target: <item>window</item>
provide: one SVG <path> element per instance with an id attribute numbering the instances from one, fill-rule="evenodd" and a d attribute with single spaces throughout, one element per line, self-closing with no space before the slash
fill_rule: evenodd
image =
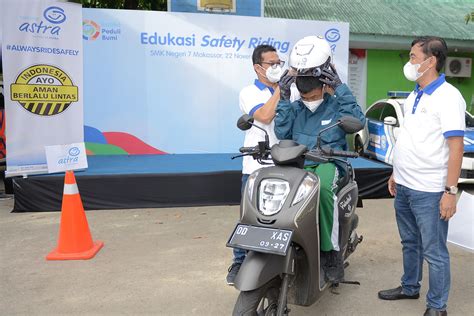
<path id="1" fill-rule="evenodd" d="M 465 114 L 465 122 L 466 128 L 474 128 L 474 116 L 470 115 L 467 111 Z"/>
<path id="2" fill-rule="evenodd" d="M 385 104 L 386 103 L 378 103 L 373 106 L 366 112 L 366 116 L 368 119 L 380 121 L 380 117 L 382 113 L 383 108 Z"/>
<path id="3" fill-rule="evenodd" d="M 398 120 L 397 114 L 395 109 L 394 106 L 388 103 L 387 102 L 384 106 L 381 117 L 382 122 L 386 117 L 390 116 L 395 118 Z"/>

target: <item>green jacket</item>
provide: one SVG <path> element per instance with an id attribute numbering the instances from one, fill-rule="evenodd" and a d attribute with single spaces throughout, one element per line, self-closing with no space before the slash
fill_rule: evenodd
<path id="1" fill-rule="evenodd" d="M 278 139 L 291 139 L 302 145 L 306 145 L 309 149 L 313 149 L 316 145 L 318 133 L 323 129 L 336 122 L 341 116 L 351 116 L 360 120 L 362 124 L 365 124 L 365 116 L 349 88 L 345 84 L 341 84 L 335 91 L 334 97 L 326 93 L 324 96 L 324 101 L 319 106 L 314 113 L 309 110 L 300 99 L 292 103 L 285 100 L 280 100 L 276 108 L 275 127 L 275 133 Z M 329 146 L 334 149 L 341 150 L 347 150 L 346 134 L 339 126 L 323 132 L 321 136 L 321 146 Z"/>

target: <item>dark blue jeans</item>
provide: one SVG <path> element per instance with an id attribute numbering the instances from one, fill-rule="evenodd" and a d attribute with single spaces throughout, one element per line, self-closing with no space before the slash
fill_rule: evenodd
<path id="1" fill-rule="evenodd" d="M 238 248 L 233 248 L 233 256 L 234 254 L 233 262 L 236 263 L 240 263 L 240 264 L 244 261 L 246 254 L 246 250 Z M 242 182 L 241 191 L 241 195 L 243 196 L 244 191 L 247 180 L 248 180 L 249 174 L 243 174 L 242 177 L 241 184 Z"/>
<path id="2" fill-rule="evenodd" d="M 439 310 L 446 310 L 450 284 L 450 260 L 446 242 L 447 242 L 448 222 L 440 219 L 440 202 L 443 192 L 424 192 L 411 189 L 397 184 L 397 192 L 394 204 L 396 212 L 396 218 L 402 245 L 404 274 L 401 279 L 401 283 L 404 294 L 413 295 L 419 292 L 423 268 L 423 258 L 428 262 L 429 272 L 429 289 L 426 297 L 427 301 L 427 307 Z"/>

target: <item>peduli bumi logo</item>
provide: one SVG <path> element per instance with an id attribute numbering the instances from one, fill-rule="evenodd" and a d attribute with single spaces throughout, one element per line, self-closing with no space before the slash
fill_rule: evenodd
<path id="1" fill-rule="evenodd" d="M 85 19 L 87 20 L 83 20 L 83 39 L 86 40 L 91 40 L 91 41 L 95 40 L 99 37 L 101 30 L 101 28 L 99 24 L 94 21 Z"/>
<path id="2" fill-rule="evenodd" d="M 106 41 L 117 41 L 121 35 L 121 26 L 119 22 L 113 21 L 102 21 L 101 24 L 89 19 L 84 19 L 82 23 L 82 31 L 83 35 L 82 36 L 84 40 L 89 41 L 101 40 Z"/>
<path id="3" fill-rule="evenodd" d="M 11 100 L 16 101 L 26 110 L 36 115 L 45 116 L 50 116 L 59 114 L 65 111 L 72 103 L 78 101 L 78 87 L 74 85 L 68 74 L 61 69 L 55 66 L 44 64 L 31 66 L 22 71 L 16 79 L 15 83 L 11 84 Z"/>

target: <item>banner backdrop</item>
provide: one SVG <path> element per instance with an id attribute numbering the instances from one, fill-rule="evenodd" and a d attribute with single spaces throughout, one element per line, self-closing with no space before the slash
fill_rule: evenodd
<path id="1" fill-rule="evenodd" d="M 47 172 L 45 146 L 83 142 L 83 121 L 82 88 L 83 59 L 81 33 L 82 9 L 80 4 L 67 3 L 55 1 L 8 0 L 3 2 L 2 12 L 3 28 L 2 58 L 3 62 L 6 114 L 7 160 L 7 176 Z"/>
<path id="2" fill-rule="evenodd" d="M 236 122 L 241 113 L 239 107 L 239 92 L 245 86 L 253 84 L 256 77 L 253 69 L 251 57 L 254 48 L 260 44 L 270 44 L 276 48 L 282 60 L 287 61 L 292 47 L 296 41 L 307 35 L 319 35 L 326 38 L 332 45 L 336 66 L 343 80 L 347 80 L 349 27 L 347 23 L 290 20 L 222 15 L 115 10 L 83 9 L 84 42 L 85 140 L 89 154 L 221 153 L 237 152 L 243 141 L 244 133 L 236 128 Z"/>

